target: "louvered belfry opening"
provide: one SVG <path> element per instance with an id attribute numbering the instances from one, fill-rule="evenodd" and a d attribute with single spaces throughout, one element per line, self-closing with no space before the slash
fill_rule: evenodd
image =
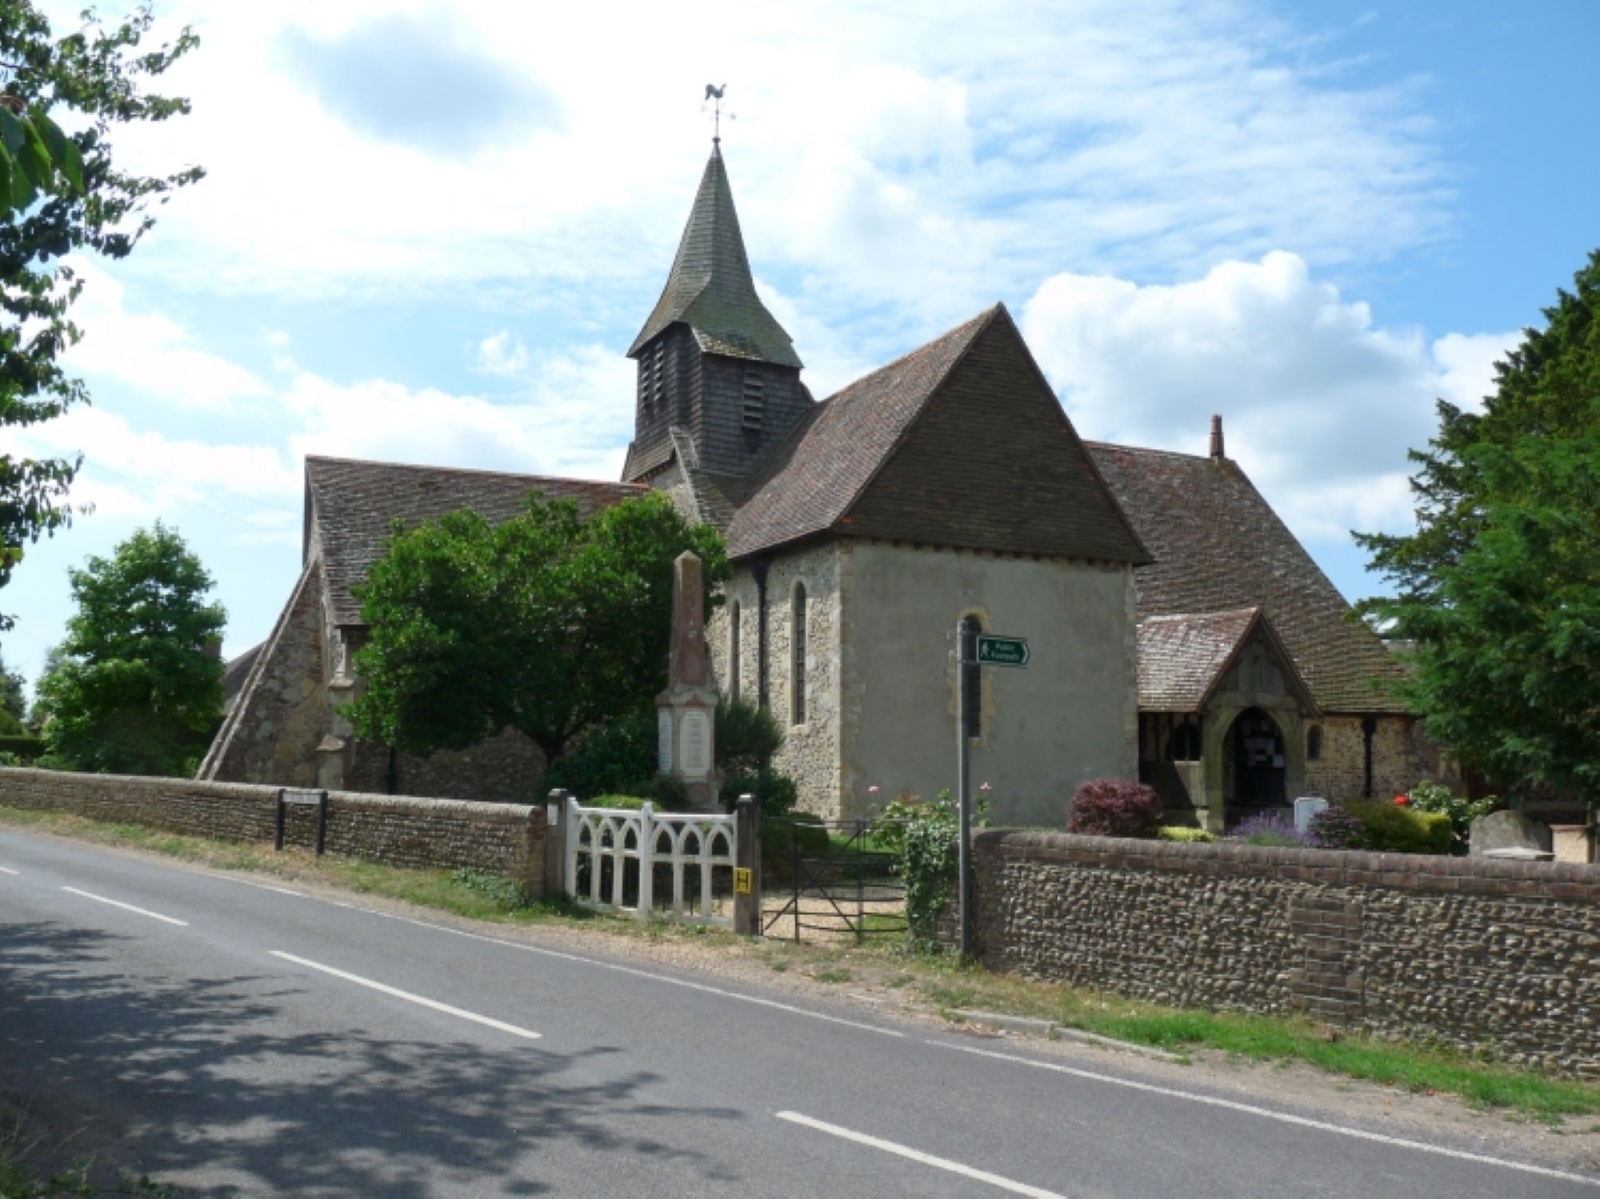
<path id="1" fill-rule="evenodd" d="M 762 372 L 752 367 L 744 370 L 741 413 L 741 427 L 747 430 L 759 431 L 762 427 L 763 407 L 764 379 Z"/>

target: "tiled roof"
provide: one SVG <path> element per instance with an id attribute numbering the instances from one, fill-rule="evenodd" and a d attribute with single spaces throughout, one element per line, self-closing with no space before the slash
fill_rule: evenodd
<path id="1" fill-rule="evenodd" d="M 961 548 L 1139 562 L 1149 557 L 1114 503 L 1003 306 L 998 306 L 853 384 L 810 411 L 751 482 L 751 497 L 735 515 L 728 535 L 730 555 L 745 556 L 827 531 Z"/>
<path id="2" fill-rule="evenodd" d="M 1247 642 L 1258 634 L 1293 673 L 1293 661 L 1260 608 L 1252 607 L 1232 611 L 1150 617 L 1139 623 L 1137 633 L 1139 707 L 1146 711 L 1193 713 L 1202 709 Z M 1304 702 L 1312 700 L 1303 680 L 1296 676 L 1285 679 L 1291 693 Z"/>
<path id="3" fill-rule="evenodd" d="M 321 457 L 307 457 L 308 521 L 314 521 L 321 545 L 326 583 L 335 624 L 361 624 L 360 605 L 349 589 L 365 580 L 370 565 L 382 555 L 396 517 L 411 525 L 467 508 L 496 523 L 524 511 L 528 494 L 538 489 L 550 498 L 573 498 L 585 516 L 630 496 L 646 494 L 649 488 L 629 484 L 586 481 L 461 469 L 438 468 Z"/>
<path id="4" fill-rule="evenodd" d="M 1202 615 L 1179 615 L 1147 618 L 1137 626 L 1139 707 L 1145 711 L 1196 712 L 1202 708 L 1224 670 L 1231 663 L 1260 613 L 1260 608 L 1249 608 Z"/>
<path id="5" fill-rule="evenodd" d="M 666 285 L 657 304 L 627 353 L 632 357 L 673 322 L 682 321 L 694 331 L 703 352 L 773 363 L 799 369 L 802 365 L 788 334 L 768 311 L 756 292 L 719 146 L 707 164 Z"/>
<path id="6" fill-rule="evenodd" d="M 829 529 L 834 525 L 896 445 L 931 394 L 992 315 L 987 312 L 854 383 L 813 407 L 752 480 L 751 498 L 736 514 L 729 532 L 729 554 L 738 556 Z"/>
<path id="7" fill-rule="evenodd" d="M 224 699 L 224 713 L 231 712 L 249 676 L 251 670 L 265 645 L 264 641 L 253 646 L 226 663 L 223 677 Z"/>
<path id="8" fill-rule="evenodd" d="M 1405 712 L 1404 704 L 1370 680 L 1399 678 L 1402 667 L 1366 625 L 1346 619 L 1350 607 L 1236 464 L 1231 461 L 1089 442 L 1088 449 L 1124 511 L 1157 560 L 1136 571 L 1137 613 L 1141 623 L 1157 616 L 1222 612 L 1258 605 L 1264 611 L 1320 708 L 1337 714 Z"/>

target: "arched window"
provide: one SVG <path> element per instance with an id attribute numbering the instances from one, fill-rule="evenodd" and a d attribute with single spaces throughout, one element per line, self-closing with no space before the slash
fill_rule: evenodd
<path id="1" fill-rule="evenodd" d="M 741 608 L 739 600 L 732 600 L 729 605 L 729 640 L 728 644 L 729 658 L 727 681 L 727 688 L 730 699 L 736 700 L 740 698 L 741 656 L 741 630 L 740 626 Z"/>
<path id="2" fill-rule="evenodd" d="M 1319 761 L 1322 755 L 1323 743 L 1323 731 L 1320 725 L 1311 725 L 1307 732 L 1307 761 Z"/>
<path id="3" fill-rule="evenodd" d="M 807 624 L 807 598 L 804 583 L 796 583 L 792 599 L 791 634 L 792 673 L 791 686 L 791 725 L 800 725 L 806 722 Z"/>
<path id="4" fill-rule="evenodd" d="M 737 701 L 739 697 L 739 600 L 729 600 L 728 605 L 728 699 Z"/>
<path id="5" fill-rule="evenodd" d="M 982 690 L 982 670 L 976 665 L 963 666 L 964 707 L 966 736 L 970 739 L 980 739 L 983 735 Z M 984 631 L 978 616 L 970 615 L 963 619 L 967 644 L 963 649 L 963 657 L 970 659 L 976 656 L 976 636 Z"/>

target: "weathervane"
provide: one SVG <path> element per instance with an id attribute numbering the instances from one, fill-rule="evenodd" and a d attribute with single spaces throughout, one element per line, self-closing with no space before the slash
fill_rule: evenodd
<path id="1" fill-rule="evenodd" d="M 722 105 L 726 84 L 718 85 L 707 84 L 705 92 L 704 101 L 714 101 L 713 110 L 714 131 L 713 144 L 720 144 L 720 118 L 722 114 Z M 727 114 L 730 120 L 735 120 L 737 115 L 731 112 Z M 702 102 L 702 111 L 705 111 L 706 103 Z"/>

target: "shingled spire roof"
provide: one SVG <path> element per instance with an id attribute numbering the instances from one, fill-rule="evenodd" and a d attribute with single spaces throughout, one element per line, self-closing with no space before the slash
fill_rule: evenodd
<path id="1" fill-rule="evenodd" d="M 716 145 L 707 164 L 670 275 L 660 299 L 627 353 L 631 358 L 673 322 L 683 322 L 693 330 L 703 352 L 767 362 L 798 369 L 803 365 L 793 348 L 792 339 L 762 303 L 756 292 L 720 149 Z"/>

